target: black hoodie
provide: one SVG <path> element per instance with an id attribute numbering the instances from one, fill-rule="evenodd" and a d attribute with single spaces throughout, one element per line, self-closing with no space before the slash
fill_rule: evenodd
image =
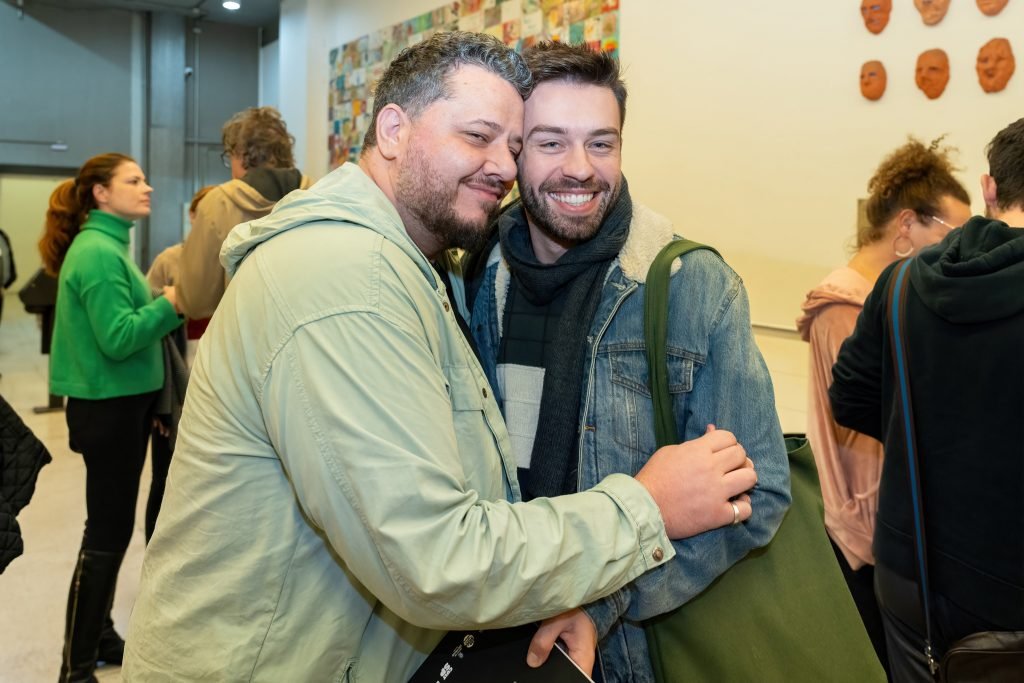
<path id="1" fill-rule="evenodd" d="M 921 473 L 932 590 L 997 629 L 1024 629 L 1024 229 L 976 216 L 912 261 L 905 307 L 907 355 Z M 875 561 L 908 579 L 917 581 L 905 443 L 900 423 L 885 301 L 895 263 L 883 272 L 867 300 L 853 335 L 843 345 L 833 370 L 834 382 L 829 392 L 835 418 L 842 425 L 873 436 L 886 444 L 874 545 Z"/>

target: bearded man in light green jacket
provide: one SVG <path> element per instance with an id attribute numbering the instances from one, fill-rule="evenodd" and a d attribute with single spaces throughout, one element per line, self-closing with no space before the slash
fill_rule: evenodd
<path id="1" fill-rule="evenodd" d="M 750 516 L 749 500 L 741 495 L 756 479 L 741 446 L 725 431 L 657 452 L 635 479 L 618 473 L 582 494 L 522 503 L 504 423 L 435 263 L 450 246 L 472 247 L 481 239 L 515 177 L 515 157 L 522 144 L 523 103 L 532 81 L 520 57 L 490 36 L 442 33 L 400 54 L 377 87 L 374 120 L 359 165 L 346 164 L 309 189 L 290 194 L 268 217 L 238 226 L 223 244 L 222 261 L 233 280 L 199 347 L 158 526 L 145 557 L 141 589 L 130 623 L 123 673 L 126 681 L 405 681 L 448 629 L 493 628 L 544 620 L 606 595 L 673 556 L 670 540 Z M 594 651 L 577 610 L 548 622 L 543 656 L 558 632 L 574 651 Z"/>

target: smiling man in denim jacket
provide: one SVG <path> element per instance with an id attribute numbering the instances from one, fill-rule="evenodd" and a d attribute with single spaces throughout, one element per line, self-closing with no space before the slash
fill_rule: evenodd
<path id="1" fill-rule="evenodd" d="M 611 473 L 636 473 L 656 448 L 643 329 L 644 280 L 652 259 L 676 234 L 669 220 L 632 201 L 621 171 L 621 138 L 626 92 L 613 57 L 558 43 L 540 45 L 526 56 L 537 85 L 525 105 L 524 146 L 517 166 L 522 202 L 507 209 L 498 220 L 499 243 L 490 253 L 476 286 L 470 323 L 487 374 L 502 406 L 519 466 L 520 484 L 526 497 L 548 497 L 585 490 Z M 595 629 L 602 656 L 596 669 L 607 683 L 654 681 L 642 621 L 673 609 L 693 598 L 731 565 L 772 538 L 789 503 L 788 463 L 768 372 L 752 336 L 746 294 L 739 277 L 711 252 L 699 251 L 686 256 L 671 278 L 668 334 L 669 380 L 679 434 L 687 441 L 703 435 L 711 425 L 734 433 L 756 468 L 759 483 L 733 509 L 752 506 L 751 519 L 675 542 L 676 558 L 585 609 L 582 629 Z M 695 466 L 692 481 L 709 482 L 722 473 Z"/>

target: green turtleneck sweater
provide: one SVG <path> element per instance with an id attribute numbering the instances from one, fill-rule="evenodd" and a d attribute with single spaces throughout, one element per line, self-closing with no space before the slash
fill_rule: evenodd
<path id="1" fill-rule="evenodd" d="M 53 336 L 50 357 L 50 393 L 85 399 L 102 399 L 139 394 L 159 389 L 165 380 L 161 338 L 182 323 L 172 304 L 162 296 L 154 300 L 144 276 L 129 255 L 129 232 L 133 223 L 109 213 L 93 210 L 72 242 L 60 270 Z"/>

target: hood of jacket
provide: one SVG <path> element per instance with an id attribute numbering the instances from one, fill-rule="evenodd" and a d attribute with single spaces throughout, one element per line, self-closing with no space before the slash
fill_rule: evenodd
<path id="1" fill-rule="evenodd" d="M 803 340 L 808 341 L 811 324 L 818 314 L 829 306 L 836 304 L 845 304 L 863 307 L 866 298 L 872 288 L 872 284 L 861 274 L 849 267 L 843 267 L 832 272 L 819 284 L 807 294 L 804 302 L 801 306 L 802 314 L 796 321 L 797 328 Z"/>
<path id="2" fill-rule="evenodd" d="M 267 213 L 283 197 L 294 190 L 311 186 L 310 179 L 295 169 L 258 168 L 248 171 L 244 177 L 223 183 L 217 187 L 242 211 L 257 215 Z"/>
<path id="3" fill-rule="evenodd" d="M 1024 298 L 1019 289 L 1024 281 L 1024 228 L 1011 228 L 1004 222 L 977 216 L 969 220 L 961 229 L 952 231 L 940 244 L 923 251 L 911 264 L 910 277 L 915 289 L 926 307 L 940 317 L 952 323 L 965 324 L 999 320 L 1024 311 Z"/>
<path id="4" fill-rule="evenodd" d="M 220 251 L 220 260 L 229 276 L 233 276 L 246 257 L 261 244 L 284 232 L 314 223 L 330 222 L 340 229 L 358 227 L 372 230 L 396 245 L 416 263 L 429 281 L 434 282 L 433 269 L 424 255 L 408 236 L 397 210 L 387 197 L 356 163 L 346 163 L 307 189 L 292 192 L 274 207 L 273 211 L 265 217 L 237 225 L 227 236 Z"/>

